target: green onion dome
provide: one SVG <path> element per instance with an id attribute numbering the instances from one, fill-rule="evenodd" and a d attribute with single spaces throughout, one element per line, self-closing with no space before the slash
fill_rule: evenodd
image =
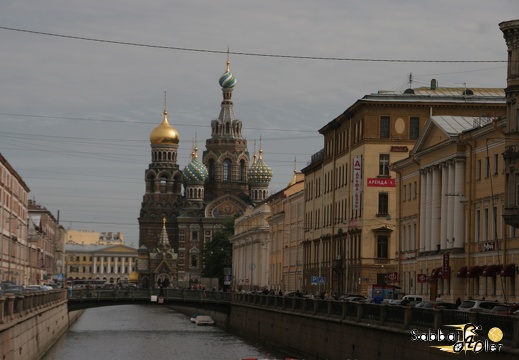
<path id="1" fill-rule="evenodd" d="M 192 159 L 190 163 L 184 168 L 183 173 L 185 177 L 186 182 L 204 182 L 208 177 L 208 171 L 206 167 L 198 158 L 197 152 L 199 148 L 195 148 L 194 152 L 192 154 Z"/>

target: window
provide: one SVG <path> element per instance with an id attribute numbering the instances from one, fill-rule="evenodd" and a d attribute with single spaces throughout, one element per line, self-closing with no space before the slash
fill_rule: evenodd
<path id="1" fill-rule="evenodd" d="M 383 215 L 388 214 L 388 193 L 382 192 L 380 194 L 379 192 L 378 210 L 378 214 L 379 214 Z"/>
<path id="2" fill-rule="evenodd" d="M 242 160 L 240 162 L 240 181 L 244 181 L 246 177 L 246 167 L 245 162 L 246 161 Z"/>
<path id="3" fill-rule="evenodd" d="M 380 138 L 389 138 L 390 136 L 390 117 L 388 116 L 382 116 L 380 119 Z"/>
<path id="4" fill-rule="evenodd" d="M 211 180 L 215 180 L 215 163 L 214 159 L 210 159 L 208 165 L 209 179 Z"/>
<path id="5" fill-rule="evenodd" d="M 377 258 L 382 258 L 387 259 L 388 257 L 388 236 L 386 235 L 378 235 L 377 238 Z"/>
<path id="6" fill-rule="evenodd" d="M 380 154 L 379 157 L 379 176 L 389 176 L 389 168 L 390 162 L 389 154 Z"/>
<path id="7" fill-rule="evenodd" d="M 192 231 L 191 241 L 196 241 L 194 242 L 198 241 L 198 231 Z"/>
<path id="8" fill-rule="evenodd" d="M 481 159 L 480 158 L 477 162 L 476 175 L 476 180 L 480 180 L 481 179 L 482 167 Z"/>
<path id="9" fill-rule="evenodd" d="M 402 188 L 403 192 L 402 197 L 402 201 L 405 202 L 407 198 L 406 194 L 407 188 L 407 187 L 405 184 Z"/>
<path id="10" fill-rule="evenodd" d="M 419 135 L 419 118 L 417 117 L 411 117 L 410 120 L 410 139 L 417 139 Z"/>
<path id="11" fill-rule="evenodd" d="M 223 163 L 223 180 L 226 181 L 230 181 L 231 179 L 231 162 L 229 159 L 225 159 Z"/>
<path id="12" fill-rule="evenodd" d="M 487 157 L 485 159 L 485 177 L 487 177 L 487 179 L 490 175 L 490 159 L 491 158 Z"/>
<path id="13" fill-rule="evenodd" d="M 196 255 L 191 255 L 190 260 L 191 258 L 190 267 L 194 268 L 198 267 L 198 256 Z"/>
<path id="14" fill-rule="evenodd" d="M 498 168 L 499 158 L 498 154 L 494 154 L 494 169 L 493 174 L 496 175 L 498 174 Z"/>

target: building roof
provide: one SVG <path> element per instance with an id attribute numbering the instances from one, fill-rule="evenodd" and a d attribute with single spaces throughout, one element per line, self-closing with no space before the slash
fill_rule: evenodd
<path id="1" fill-rule="evenodd" d="M 480 117 L 462 116 L 433 116 L 429 119 L 443 130 L 443 131 L 452 136 L 458 135 L 467 130 L 470 130 L 481 126 L 487 124 L 491 122 L 491 118 Z"/>
<path id="2" fill-rule="evenodd" d="M 382 91 L 364 96 L 360 101 L 375 101 L 416 102 L 432 102 L 436 101 L 447 102 L 469 102 L 482 103 L 489 102 L 504 103 L 506 99 L 504 89 L 500 88 L 454 88 L 440 87 L 433 89 L 426 87 L 412 89 L 412 92 L 406 92 Z"/>

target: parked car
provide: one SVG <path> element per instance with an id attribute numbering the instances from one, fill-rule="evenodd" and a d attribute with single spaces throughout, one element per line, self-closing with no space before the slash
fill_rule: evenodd
<path id="1" fill-rule="evenodd" d="M 414 306 L 418 308 L 433 309 L 443 308 L 448 309 L 456 309 L 456 304 L 447 302 L 439 301 L 423 301 L 419 303 Z"/>
<path id="2" fill-rule="evenodd" d="M 4 293 L 9 294 L 21 294 L 25 291 L 24 290 L 23 286 L 19 285 L 13 285 L 11 286 L 10 286 L 4 290 L 3 289 Z"/>
<path id="3" fill-rule="evenodd" d="M 504 305 L 495 301 L 483 300 L 466 300 L 462 302 L 458 308 L 459 311 L 462 311 L 466 312 L 470 311 L 483 312 L 490 312 L 495 306 L 500 305 Z"/>
<path id="4" fill-rule="evenodd" d="M 38 285 L 28 285 L 24 287 L 25 291 L 42 291 L 44 290 L 42 286 Z"/>
<path id="5" fill-rule="evenodd" d="M 519 305 L 517 304 L 501 304 L 494 306 L 489 312 L 489 313 L 501 315 L 511 315 L 515 313 L 513 312 L 519 311 Z"/>
<path id="6" fill-rule="evenodd" d="M 354 302 L 358 302 L 366 300 L 366 297 L 365 297 L 361 295 L 343 295 L 338 298 L 339 301 Z"/>
<path id="7" fill-rule="evenodd" d="M 424 301 L 422 295 L 406 295 L 402 297 L 402 300 L 407 300 L 411 306 L 414 306 L 419 303 L 423 301 Z"/>

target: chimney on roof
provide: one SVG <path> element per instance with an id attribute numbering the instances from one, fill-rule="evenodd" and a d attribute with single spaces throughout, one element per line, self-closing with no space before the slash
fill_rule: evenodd
<path id="1" fill-rule="evenodd" d="M 431 81 L 430 90 L 436 90 L 438 85 L 438 83 L 436 79 L 432 79 Z"/>

